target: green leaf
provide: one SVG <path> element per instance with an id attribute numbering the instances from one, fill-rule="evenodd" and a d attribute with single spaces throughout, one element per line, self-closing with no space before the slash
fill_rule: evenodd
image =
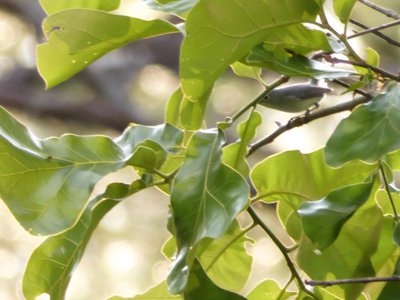
<path id="1" fill-rule="evenodd" d="M 297 260 L 300 268 L 311 278 L 315 280 L 330 280 L 348 278 L 371 277 L 375 276 L 378 272 L 382 277 L 387 274 L 382 268 L 392 256 L 395 248 L 391 241 L 392 227 L 393 221 L 389 222 L 383 218 L 382 213 L 375 203 L 373 195 L 371 195 L 370 199 L 359 209 L 354 214 L 343 227 L 338 237 L 333 244 L 328 247 L 322 252 L 316 249 L 309 239 L 304 236 L 300 241 L 297 256 Z M 352 285 L 347 285 L 327 287 L 326 290 L 343 299 L 357 299 L 363 288 L 363 284 L 356 284 Z"/>
<path id="2" fill-rule="evenodd" d="M 0 108 L 0 117 L 2 121 L 0 127 L 0 153 L 2 157 L 0 161 L 0 196 L 21 225 L 33 234 L 49 235 L 57 233 L 70 227 L 74 224 L 86 205 L 94 185 L 104 175 L 122 168 L 127 163 L 137 147 L 146 140 L 151 140 L 160 144 L 165 150 L 171 152 L 181 144 L 183 137 L 183 133 L 170 125 L 150 127 L 142 126 L 130 126 L 122 135 L 114 141 L 104 136 L 78 136 L 70 134 L 42 140 L 36 137 L 4 110 Z"/>
<path id="3" fill-rule="evenodd" d="M 168 291 L 168 287 L 166 281 L 164 281 L 159 284 L 153 287 L 147 291 L 143 294 L 128 298 L 121 297 L 117 296 L 114 296 L 110 298 L 107 299 L 110 300 L 156 300 L 154 299 L 161 300 L 167 300 L 172 299 L 183 300 L 185 299 L 181 296 L 177 295 L 171 295 Z"/>
<path id="4" fill-rule="evenodd" d="M 279 211 L 282 222 L 286 226 L 290 222 L 292 228 L 301 228 L 301 222 L 296 212 L 300 205 L 305 201 L 321 199 L 330 192 L 352 184 L 364 182 L 368 178 L 370 174 L 376 170 L 376 165 L 370 165 L 357 161 L 352 162 L 339 168 L 332 168 L 325 164 L 322 149 L 308 154 L 303 154 L 298 151 L 288 151 L 270 157 L 257 164 L 252 170 L 250 175 L 253 183 L 257 191 L 257 198 L 261 198 L 264 202 L 274 202 L 279 201 Z M 298 236 L 292 232 L 288 231 L 293 237 Z"/>
<path id="5" fill-rule="evenodd" d="M 178 248 L 177 257 L 173 263 L 167 280 L 172 293 L 176 294 L 184 290 L 186 286 L 194 256 L 196 246 L 201 240 L 207 237 L 216 239 L 222 236 L 228 229 L 237 215 L 247 204 L 249 188 L 243 177 L 230 168 L 222 164 L 221 160 L 223 140 L 222 134 L 216 130 L 199 131 L 193 135 L 187 147 L 185 160 L 175 179 L 171 188 L 171 204 L 174 232 L 177 240 Z"/>
<path id="6" fill-rule="evenodd" d="M 200 300 L 209 299 L 232 300 L 247 300 L 243 296 L 223 289 L 214 284 L 207 275 L 202 268 L 199 262 L 195 260 L 192 267 L 192 270 L 189 277 L 187 289 L 183 293 L 185 300 Z"/>
<path id="7" fill-rule="evenodd" d="M 247 162 L 246 157 L 248 153 L 248 145 L 251 141 L 255 135 L 257 127 L 261 125 L 262 121 L 262 115 L 254 110 L 247 120 L 241 123 L 238 127 L 238 131 L 240 139 L 239 141 L 228 145 L 229 146 L 223 148 L 223 162 L 227 165 L 238 171 L 240 173 L 245 177 L 249 175 L 249 167 Z"/>
<path id="8" fill-rule="evenodd" d="M 204 239 L 199 245 L 196 251 L 196 257 L 212 281 L 220 287 L 233 291 L 239 291 L 246 282 L 251 271 L 252 263 L 252 258 L 246 250 L 246 243 L 253 243 L 253 240 L 245 236 L 245 231 L 243 231 L 237 221 L 235 220 L 225 234 L 220 239 Z M 162 253 L 171 261 L 176 252 L 176 239 L 172 237 L 163 245 Z"/>
<path id="9" fill-rule="evenodd" d="M 38 296 L 44 293 L 48 294 L 51 299 L 63 299 L 73 271 L 79 263 L 91 236 L 100 221 L 115 205 L 119 203 L 118 199 L 121 199 L 133 194 L 149 186 L 150 182 L 146 182 L 142 180 L 138 180 L 129 185 L 118 183 L 114 183 L 108 186 L 105 192 L 92 200 L 82 215 L 74 226 L 70 229 L 58 235 L 50 237 L 45 241 L 35 250 L 31 256 L 26 269 L 23 280 L 23 293 L 27 300 L 34 300 Z"/>
<path id="10" fill-rule="evenodd" d="M 345 223 L 354 213 L 368 199 L 372 188 L 373 182 L 352 185 L 336 190 L 330 193 L 322 199 L 318 201 L 306 202 L 302 204 L 298 210 L 299 215 L 301 216 L 304 233 L 308 236 L 315 246 L 318 249 L 322 251 L 334 242 L 338 236 L 342 227 Z"/>
<path id="11" fill-rule="evenodd" d="M 188 13 L 192 8 L 199 0 L 144 0 L 145 3 L 151 8 L 155 10 L 157 10 L 169 13 L 175 14 L 182 17 L 186 17 Z"/>
<path id="12" fill-rule="evenodd" d="M 129 43 L 137 40 L 159 35 L 177 32 L 177 29 L 171 24 L 161 20 L 157 20 L 147 21 L 120 15 L 115 15 L 100 11 L 81 9 L 69 9 L 54 14 L 46 18 L 43 25 L 44 30 L 48 37 L 48 41 L 38 46 L 37 51 L 37 63 L 39 72 L 46 82 L 46 87 L 50 88 L 64 81 L 83 69 L 91 63 L 107 53 L 123 46 Z"/>
<path id="13" fill-rule="evenodd" d="M 342 23 L 347 23 L 349 19 L 350 15 L 354 5 L 356 2 L 356 0 L 333 0 L 333 7 L 336 14 L 339 18 Z"/>
<path id="14" fill-rule="evenodd" d="M 355 109 L 349 117 L 341 121 L 328 141 L 325 150 L 325 156 L 328 164 L 334 166 L 338 166 L 350 161 L 357 159 L 372 163 L 379 160 L 386 154 L 400 148 L 400 85 L 396 84 L 391 84 L 384 93 L 380 94 L 370 102 Z"/>
<path id="15" fill-rule="evenodd" d="M 248 300 L 272 299 L 278 299 L 282 300 L 289 299 L 294 295 L 296 294 L 295 292 L 291 292 L 283 291 L 282 293 L 282 289 L 276 281 L 272 280 L 265 280 L 256 286 L 247 297 Z"/>
<path id="16" fill-rule="evenodd" d="M 205 102 L 199 103 L 191 101 L 185 96 L 180 88 L 175 91 L 168 101 L 166 113 L 166 118 L 167 122 L 181 128 L 189 130 L 195 130 L 199 129 L 202 125 L 206 107 Z"/>
<path id="17" fill-rule="evenodd" d="M 120 0 L 60 0 L 56 1 L 50 0 L 40 0 L 40 3 L 45 11 L 47 15 L 53 14 L 60 11 L 72 8 L 81 8 L 96 9 L 100 10 L 109 11 L 114 10 L 118 8 L 120 4 Z"/>
<path id="18" fill-rule="evenodd" d="M 388 282 L 377 299 L 378 300 L 397 300 L 400 294 L 400 285 L 398 281 L 396 282 Z M 398 259 L 396 265 L 396 267 L 393 273 L 393 276 L 400 276 L 400 259 Z"/>
<path id="19" fill-rule="evenodd" d="M 234 221 L 226 233 L 221 238 L 202 242 L 197 249 L 197 257 L 204 270 L 213 282 L 220 287 L 232 291 L 240 291 L 246 282 L 250 274 L 252 265 L 252 256 L 249 255 L 246 250 L 246 243 L 253 243 L 253 240 L 245 236 L 245 232 L 240 227 L 237 221 Z"/>
<path id="20" fill-rule="evenodd" d="M 395 227 L 393 233 L 393 241 L 396 246 L 400 246 L 400 226 L 398 222 L 395 225 Z"/>
<path id="21" fill-rule="evenodd" d="M 260 75 L 261 77 L 262 72 L 261 68 L 257 67 L 249 66 L 239 62 L 236 62 L 230 65 L 233 71 L 237 76 L 255 79 L 258 80 L 260 80 Z"/>
<path id="22" fill-rule="evenodd" d="M 318 4 L 311 0 L 284 0 L 280 1 L 270 0 L 261 1 L 255 0 L 222 0 L 218 1 L 210 0 L 205 0 L 199 2 L 189 13 L 186 24 L 186 34 L 181 50 L 181 56 L 180 73 L 183 92 L 190 100 L 201 103 L 205 101 L 215 81 L 226 69 L 229 65 L 243 58 L 252 48 L 261 43 L 273 33 L 279 32 L 282 37 L 286 35 L 290 26 L 294 24 L 314 20 L 319 10 Z"/>
<path id="23" fill-rule="evenodd" d="M 292 55 L 286 54 L 282 56 L 277 56 L 274 52 L 266 50 L 263 46 L 258 46 L 251 50 L 251 51 L 245 59 L 245 62 L 250 65 L 262 67 L 270 69 L 287 76 L 294 77 L 321 78 L 327 78 L 332 79 L 347 76 L 355 72 L 348 70 L 336 68 L 301 55 Z"/>

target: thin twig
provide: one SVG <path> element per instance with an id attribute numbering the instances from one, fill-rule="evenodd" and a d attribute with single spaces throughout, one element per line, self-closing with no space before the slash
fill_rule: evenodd
<path id="1" fill-rule="evenodd" d="M 373 34 L 380 38 L 384 40 L 388 43 L 394 46 L 399 47 L 400 47 L 400 43 L 397 41 L 378 31 L 376 32 L 372 32 L 372 34 Z M 367 26 L 354 19 L 350 19 L 349 22 L 355 25 L 364 29 L 368 29 L 371 28 Z"/>
<path id="2" fill-rule="evenodd" d="M 274 141 L 277 137 L 293 128 L 302 126 L 315 120 L 321 118 L 341 112 L 347 111 L 352 109 L 359 105 L 367 102 L 372 99 L 365 97 L 358 97 L 353 100 L 330 107 L 294 117 L 285 125 L 280 126 L 277 130 L 270 135 L 250 145 L 248 155 L 250 155 L 255 151 L 261 147 L 270 143 Z"/>
<path id="3" fill-rule="evenodd" d="M 305 284 L 311 286 L 323 286 L 325 287 L 334 285 L 351 284 L 363 283 L 380 282 L 387 282 L 400 281 L 400 276 L 393 276 L 391 277 L 374 277 L 358 278 L 344 279 L 325 281 L 321 281 L 307 280 L 306 279 Z"/>
<path id="4" fill-rule="evenodd" d="M 259 225 L 267 234 L 278 248 L 284 257 L 286 261 L 287 265 L 291 272 L 293 277 L 295 278 L 300 288 L 309 295 L 316 299 L 317 299 L 316 295 L 309 290 L 308 290 L 303 281 L 299 273 L 296 268 L 296 267 L 289 254 L 286 247 L 264 222 L 263 222 L 250 205 L 247 210 L 253 220 L 255 224 Z"/>
<path id="5" fill-rule="evenodd" d="M 391 18 L 398 20 L 400 19 L 400 15 L 398 14 L 393 10 L 383 7 L 371 2 L 368 0 L 357 0 L 361 3 Z"/>
<path id="6" fill-rule="evenodd" d="M 326 58 L 326 60 L 334 64 L 337 63 L 349 64 L 350 65 L 357 66 L 369 69 L 382 76 L 385 77 L 389 78 L 396 81 L 400 81 L 400 77 L 396 75 L 378 67 L 373 66 L 364 62 L 365 61 L 361 61 L 355 62 L 357 61 L 351 61 L 332 57 L 330 58 Z"/>
<path id="7" fill-rule="evenodd" d="M 381 31 L 381 30 L 386 29 L 391 27 L 396 26 L 400 24 L 400 20 L 396 20 L 385 24 L 373 27 L 370 28 L 360 32 L 354 34 L 347 37 L 347 39 L 350 39 L 364 35 L 369 33 Z"/>
<path id="8" fill-rule="evenodd" d="M 389 183 L 383 166 L 381 162 L 380 162 L 379 166 L 382 177 L 384 183 L 385 189 L 388 195 L 392 208 L 394 214 L 394 218 L 395 222 L 398 222 L 399 220 L 399 216 L 395 205 L 394 200 L 390 191 Z"/>

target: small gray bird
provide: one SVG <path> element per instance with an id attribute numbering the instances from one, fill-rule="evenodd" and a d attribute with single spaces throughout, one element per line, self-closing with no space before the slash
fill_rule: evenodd
<path id="1" fill-rule="evenodd" d="M 281 111 L 293 113 L 297 112 L 301 112 L 307 110 L 314 105 L 318 105 L 318 103 L 323 97 L 327 93 L 332 91 L 330 88 L 321 86 L 313 83 L 305 83 L 295 84 L 279 88 L 274 89 L 263 97 L 259 104 L 269 108 Z"/>

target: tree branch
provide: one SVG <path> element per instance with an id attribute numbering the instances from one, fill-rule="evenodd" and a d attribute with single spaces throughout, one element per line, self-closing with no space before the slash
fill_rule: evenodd
<path id="1" fill-rule="evenodd" d="M 373 277 L 359 278 L 343 279 L 327 281 L 323 281 L 305 280 L 305 284 L 311 286 L 321 286 L 325 287 L 334 285 L 353 284 L 361 283 L 382 282 L 387 282 L 400 281 L 400 276 L 394 276 L 390 277 Z"/>
<path id="2" fill-rule="evenodd" d="M 398 20 L 400 19 L 400 15 L 398 14 L 393 10 L 386 8 L 383 7 L 371 2 L 368 0 L 357 0 L 361 3 L 391 18 Z"/>
<path id="3" fill-rule="evenodd" d="M 360 32 L 354 34 L 347 37 L 347 39 L 351 39 L 357 37 L 370 33 L 375 32 L 392 27 L 400 24 L 400 20 L 395 20 L 395 21 L 385 24 L 373 27 L 370 28 Z"/>
<path id="4" fill-rule="evenodd" d="M 296 280 L 300 288 L 309 295 L 316 299 L 317 299 L 316 295 L 309 290 L 308 290 L 303 281 L 298 271 L 297 270 L 295 265 L 290 256 L 286 247 L 264 222 L 261 219 L 250 205 L 247 210 L 255 224 L 259 225 L 267 234 L 278 248 L 284 257 L 288 267 L 291 271 L 292 275 Z"/>
<path id="5" fill-rule="evenodd" d="M 279 136 L 285 132 L 293 128 L 302 126 L 315 120 L 321 118 L 341 112 L 347 111 L 352 109 L 359 105 L 367 102 L 372 99 L 365 97 L 358 97 L 353 100 L 330 107 L 305 114 L 297 116 L 288 121 L 286 125 L 281 126 L 274 132 L 270 135 L 250 145 L 248 155 L 249 156 L 259 148 L 272 142 Z"/>
<path id="6" fill-rule="evenodd" d="M 388 43 L 394 46 L 399 47 L 400 47 L 400 43 L 384 34 L 378 31 L 377 32 L 373 32 L 371 33 L 379 37 L 384 40 Z M 350 19 L 349 22 L 355 25 L 364 29 L 368 29 L 371 28 L 353 19 Z"/>
<path id="7" fill-rule="evenodd" d="M 332 57 L 328 57 L 330 58 L 326 58 L 326 60 L 334 64 L 339 63 L 347 64 L 355 66 L 357 66 L 369 69 L 382 76 L 396 81 L 400 81 L 400 77 L 396 75 L 378 67 L 373 66 L 364 62 L 365 61 L 359 61 L 359 62 L 340 59 Z"/>

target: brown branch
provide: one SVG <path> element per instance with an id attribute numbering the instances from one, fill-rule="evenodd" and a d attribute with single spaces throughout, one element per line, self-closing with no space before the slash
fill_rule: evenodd
<path id="1" fill-rule="evenodd" d="M 398 20 L 400 19 L 400 15 L 398 14 L 393 10 L 383 7 L 371 2 L 368 0 L 357 0 L 361 3 L 391 18 Z"/>
<path id="2" fill-rule="evenodd" d="M 373 34 L 380 38 L 384 40 L 388 43 L 394 46 L 399 47 L 400 47 L 400 43 L 397 41 L 378 31 L 376 32 L 372 32 L 372 34 Z M 350 19 L 349 22 L 361 28 L 366 29 L 368 29 L 371 28 L 353 19 Z"/>
<path id="3" fill-rule="evenodd" d="M 400 24 L 400 20 L 396 20 L 382 25 L 376 26 L 354 34 L 347 37 L 347 39 L 351 39 L 357 37 L 370 33 L 375 32 L 392 27 Z"/>
<path id="4" fill-rule="evenodd" d="M 350 65 L 357 66 L 369 69 L 382 76 L 383 77 L 389 78 L 396 81 L 400 81 L 400 77 L 396 75 L 381 68 L 373 66 L 364 62 L 360 62 L 352 61 L 341 59 L 330 57 L 325 57 L 326 60 L 334 64 L 339 63 L 347 64 Z"/>
<path id="5" fill-rule="evenodd" d="M 287 124 L 281 126 L 275 131 L 270 135 L 250 145 L 248 155 L 250 155 L 259 148 L 272 142 L 278 137 L 282 134 L 292 129 L 292 128 L 299 127 L 306 124 L 318 119 L 341 112 L 342 112 L 354 109 L 358 105 L 365 103 L 371 100 L 370 98 L 366 97 L 358 97 L 353 100 L 330 107 L 305 114 L 297 116 L 288 121 Z"/>
<path id="6" fill-rule="evenodd" d="M 390 277 L 373 277 L 359 278 L 343 279 L 327 281 L 323 281 L 305 280 L 305 284 L 311 286 L 323 286 L 325 287 L 334 285 L 353 284 L 363 283 L 382 282 L 387 282 L 400 281 L 400 276 L 394 276 Z"/>

